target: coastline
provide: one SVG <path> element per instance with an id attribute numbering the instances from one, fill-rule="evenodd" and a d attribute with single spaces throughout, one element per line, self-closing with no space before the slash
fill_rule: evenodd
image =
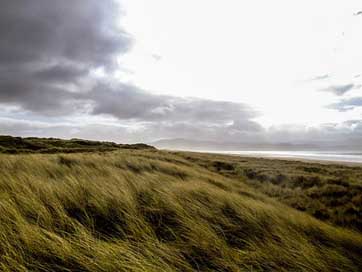
<path id="1" fill-rule="evenodd" d="M 289 161 L 323 164 L 328 165 L 340 165 L 354 167 L 362 167 L 362 155 L 360 161 L 356 161 L 340 158 L 341 159 L 335 158 L 331 158 L 326 156 L 325 158 L 318 157 L 314 158 L 312 156 L 300 155 L 279 155 L 270 153 L 256 152 L 248 152 L 242 153 L 239 151 L 212 151 L 194 150 L 190 151 L 182 150 L 167 150 L 173 152 L 188 152 L 195 153 L 210 154 L 228 156 L 250 158 L 256 158 L 272 160 Z"/>

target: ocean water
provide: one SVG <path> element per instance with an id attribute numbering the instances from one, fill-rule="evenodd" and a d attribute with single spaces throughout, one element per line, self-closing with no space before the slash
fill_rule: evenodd
<path id="1" fill-rule="evenodd" d="M 225 154 L 256 157 L 274 158 L 297 159 L 317 161 L 345 162 L 362 164 L 362 152 L 330 152 L 308 151 L 207 151 L 213 153 Z"/>

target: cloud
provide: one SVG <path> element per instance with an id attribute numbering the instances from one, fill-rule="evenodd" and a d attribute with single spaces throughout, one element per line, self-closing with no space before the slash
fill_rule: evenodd
<path id="1" fill-rule="evenodd" d="M 0 103 L 19 105 L 27 110 L 39 112 L 43 114 L 61 114 L 70 113 L 79 108 L 77 95 L 75 93 L 83 91 L 87 86 L 86 82 L 92 82 L 91 71 L 96 69 L 103 68 L 110 73 L 116 66 L 117 56 L 127 51 L 131 45 L 131 40 L 128 36 L 118 25 L 117 19 L 120 11 L 119 7 L 111 0 L 100 1 L 96 0 L 57 1 L 39 0 L 6 0 L 1 2 L 0 17 Z"/>
<path id="2" fill-rule="evenodd" d="M 350 128 L 323 127 L 320 132 L 280 128 L 277 133 L 263 128 L 253 119 L 260 115 L 248 105 L 241 103 L 152 94 L 132 85 L 116 82 L 111 74 L 118 69 L 117 62 L 118 56 L 127 52 L 132 45 L 132 39 L 118 26 L 120 8 L 113 0 L 80 0 L 68 1 L 30 0 L 5 0 L 1 2 L 0 17 L 0 134 L 10 134 L 24 136 L 79 138 L 125 142 L 148 142 L 162 138 L 184 138 L 204 140 L 242 142 L 271 141 L 284 141 L 292 139 L 304 139 L 311 142 L 318 134 L 322 140 L 325 135 L 330 139 L 342 139 L 340 135 L 352 133 Z M 328 91 L 340 95 L 358 86 L 351 85 L 333 86 Z M 362 105 L 362 98 L 346 101 L 339 105 L 341 109 Z M 362 124 L 356 123 L 350 125 L 356 131 L 361 131 Z M 312 80 L 325 80 L 330 75 L 322 75 Z M 104 77 L 97 77 L 94 71 L 104 71 Z M 154 55 L 156 61 L 160 56 Z"/>
<path id="3" fill-rule="evenodd" d="M 103 138 L 126 136 L 130 139 L 139 139 L 141 134 L 145 140 L 155 137 L 179 136 L 212 138 L 229 137 L 237 137 L 248 133 L 260 131 L 262 127 L 252 120 L 258 114 L 245 104 L 194 98 L 185 98 L 152 94 L 131 85 L 117 82 L 112 77 L 112 71 L 117 69 L 117 57 L 128 50 L 132 43 L 130 37 L 118 26 L 119 8 L 112 0 L 77 0 L 73 1 L 23 0 L 15 1 L 5 0 L 0 10 L 0 105 L 16 106 L 19 112 L 32 118 L 25 121 L 13 119 L 2 122 L 2 133 L 7 132 L 17 134 L 45 136 L 84 136 L 88 138 L 98 137 L 101 130 L 108 131 Z M 98 116 L 107 116 L 113 122 L 111 126 L 98 123 L 85 125 L 81 124 L 65 125 L 58 120 L 66 118 L 71 119 L 73 115 L 82 115 L 89 120 L 93 120 Z M 119 127 L 119 123 L 133 123 L 139 130 L 132 131 Z M 97 78 L 93 72 L 98 69 L 104 69 L 105 77 Z M 31 120 L 42 120 L 48 121 L 41 123 Z M 153 55 L 156 60 L 161 56 Z"/>
<path id="4" fill-rule="evenodd" d="M 362 120 L 349 120 L 349 121 L 338 123 L 326 123 L 316 127 L 300 126 L 295 126 L 291 125 L 290 127 L 283 126 L 274 127 L 266 132 L 267 139 L 272 142 L 279 142 L 295 144 L 306 144 L 318 149 L 326 149 L 334 151 L 341 150 L 361 150 L 362 146 Z"/>
<path id="5" fill-rule="evenodd" d="M 90 0 L 77 0 L 70 2 L 62 1 L 52 2 L 45 0 L 20 0 L 16 1 L 4 0 L 0 12 L 0 31 L 2 42 L 0 48 L 0 60 L 3 65 L 20 65 L 37 63 L 42 66 L 51 63 L 67 62 L 92 66 L 108 66 L 114 62 L 114 58 L 119 52 L 124 51 L 129 47 L 129 40 L 126 34 L 118 28 L 115 19 L 117 8 L 115 2 L 108 0 L 104 1 Z"/>
<path id="6" fill-rule="evenodd" d="M 341 101 L 328 106 L 328 108 L 335 109 L 342 112 L 348 111 L 352 110 L 357 107 L 362 107 L 362 97 L 355 97 L 348 99 L 344 99 Z"/>
<path id="7" fill-rule="evenodd" d="M 152 54 L 152 58 L 153 58 L 155 62 L 158 62 L 162 60 L 162 56 L 157 54 Z"/>
<path id="8" fill-rule="evenodd" d="M 318 127 L 297 126 L 293 125 L 276 126 L 269 129 L 254 130 L 246 129 L 243 125 L 241 130 L 234 130 L 233 124 L 195 124 L 188 122 L 156 122 L 146 123 L 135 129 L 131 127 L 111 125 L 102 123 L 84 124 L 58 123 L 50 124 L 46 122 L 33 121 L 33 122 L 0 118 L 0 134 L 7 134 L 23 136 L 53 137 L 68 138 L 81 138 L 97 140 L 106 140 L 126 143 L 145 142 L 152 142 L 158 139 L 188 139 L 200 141 L 211 141 L 225 143 L 249 143 L 253 144 L 260 143 L 266 143 L 283 144 L 280 146 L 290 147 L 294 144 L 330 150 L 346 150 L 349 148 L 352 150 L 359 150 L 362 146 L 362 120 L 351 120 L 340 124 L 334 123 L 324 124 Z"/>
<path id="9" fill-rule="evenodd" d="M 330 75 L 328 74 L 324 74 L 326 75 L 317 76 L 309 80 L 310 81 L 319 81 L 324 80 L 330 78 Z"/>
<path id="10" fill-rule="evenodd" d="M 256 142 L 264 137 L 265 130 L 256 123 L 251 122 L 254 126 L 251 128 L 246 127 L 236 128 L 231 124 L 213 124 L 201 123 L 179 122 L 159 122 L 157 123 L 152 123 L 145 126 L 142 132 L 147 135 L 150 135 L 149 139 L 155 140 L 156 139 L 185 139 L 205 141 L 225 142 L 223 143 L 232 142 Z"/>
<path id="11" fill-rule="evenodd" d="M 334 85 L 324 89 L 322 89 L 319 91 L 328 92 L 334 94 L 338 96 L 342 96 L 343 95 L 354 88 L 356 86 L 353 84 L 347 84 L 345 85 Z"/>
<path id="12" fill-rule="evenodd" d="M 97 122 L 81 124 L 66 122 L 56 122 L 52 123 L 46 122 L 0 118 L 0 134 L 6 134 L 24 136 L 53 137 L 68 138 L 81 138 L 97 140 L 104 140 L 128 143 L 141 142 L 152 142 L 156 139 L 173 138 L 178 138 L 219 141 L 255 141 L 258 134 L 262 134 L 262 131 L 258 132 L 254 130 L 250 132 L 250 129 L 235 130 L 231 124 L 214 124 L 182 122 L 155 122 L 139 123 L 137 127 L 129 126 L 122 126 L 115 124 L 109 124 L 101 122 Z"/>
<path id="13" fill-rule="evenodd" d="M 17 120 L 6 118 L 0 118 L 0 135 L 8 135 L 28 137 L 53 137 L 69 139 L 72 138 L 82 138 L 96 140 L 103 140 L 119 142 L 137 142 L 137 137 L 134 135 L 124 127 L 105 125 L 107 124 L 88 124 L 84 125 L 74 124 L 58 123 L 50 124 L 45 122 L 22 120 Z"/>
<path id="14" fill-rule="evenodd" d="M 84 94 L 84 98 L 87 98 L 93 105 L 92 115 L 106 114 L 122 120 L 126 119 L 141 122 L 185 122 L 215 124 L 225 124 L 238 123 L 240 128 L 242 124 L 247 124 L 248 128 L 256 128 L 245 121 L 257 117 L 259 114 L 246 104 L 195 98 L 185 98 L 170 96 L 152 94 L 141 90 L 136 87 L 122 84 L 103 84 L 96 87 L 89 93 Z"/>

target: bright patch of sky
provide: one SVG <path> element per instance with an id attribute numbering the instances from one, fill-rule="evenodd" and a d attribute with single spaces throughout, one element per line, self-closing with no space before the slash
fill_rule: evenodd
<path id="1" fill-rule="evenodd" d="M 341 97 L 329 92 L 320 91 L 331 87 L 354 84 L 354 88 L 344 94 L 343 99 L 362 95 L 362 89 L 358 88 L 362 81 L 362 54 L 362 16 L 353 15 L 362 9 L 362 2 L 358 0 L 341 1 L 329 0 L 312 1 L 264 0 L 249 1 L 231 0 L 120 0 L 126 12 L 121 24 L 134 40 L 133 49 L 119 60 L 124 68 L 119 71 L 118 76 L 123 81 L 135 84 L 153 93 L 195 97 L 246 103 L 261 113 L 256 120 L 266 127 L 274 125 L 291 124 L 315 126 L 319 124 L 361 119 L 361 108 L 342 112 L 326 107 L 341 100 Z"/>

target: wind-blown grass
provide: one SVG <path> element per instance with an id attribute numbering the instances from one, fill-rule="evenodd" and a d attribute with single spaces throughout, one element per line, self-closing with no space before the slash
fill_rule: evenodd
<path id="1" fill-rule="evenodd" d="M 0 153 L 11 154 L 34 153 L 46 153 L 50 154 L 57 153 L 72 153 L 99 152 L 114 151 L 120 149 L 155 149 L 154 147 L 144 144 L 119 144 L 112 142 L 105 142 L 76 139 L 67 140 L 54 138 L 41 138 L 31 137 L 25 138 L 8 136 L 0 135 Z"/>
<path id="2" fill-rule="evenodd" d="M 230 178 L 242 181 L 258 191 L 301 211 L 306 212 L 321 220 L 362 232 L 362 167 L 331 164 L 326 164 L 274 159 L 252 158 L 211 154 L 189 153 L 184 152 L 178 154 L 193 163 Z"/>
<path id="3" fill-rule="evenodd" d="M 0 155 L 0 270 L 5 271 L 362 271 L 362 236 L 358 233 L 329 225 L 264 196 L 240 181 L 222 176 L 190 162 L 177 155 L 159 151 L 122 150 L 108 153 L 37 155 Z"/>

